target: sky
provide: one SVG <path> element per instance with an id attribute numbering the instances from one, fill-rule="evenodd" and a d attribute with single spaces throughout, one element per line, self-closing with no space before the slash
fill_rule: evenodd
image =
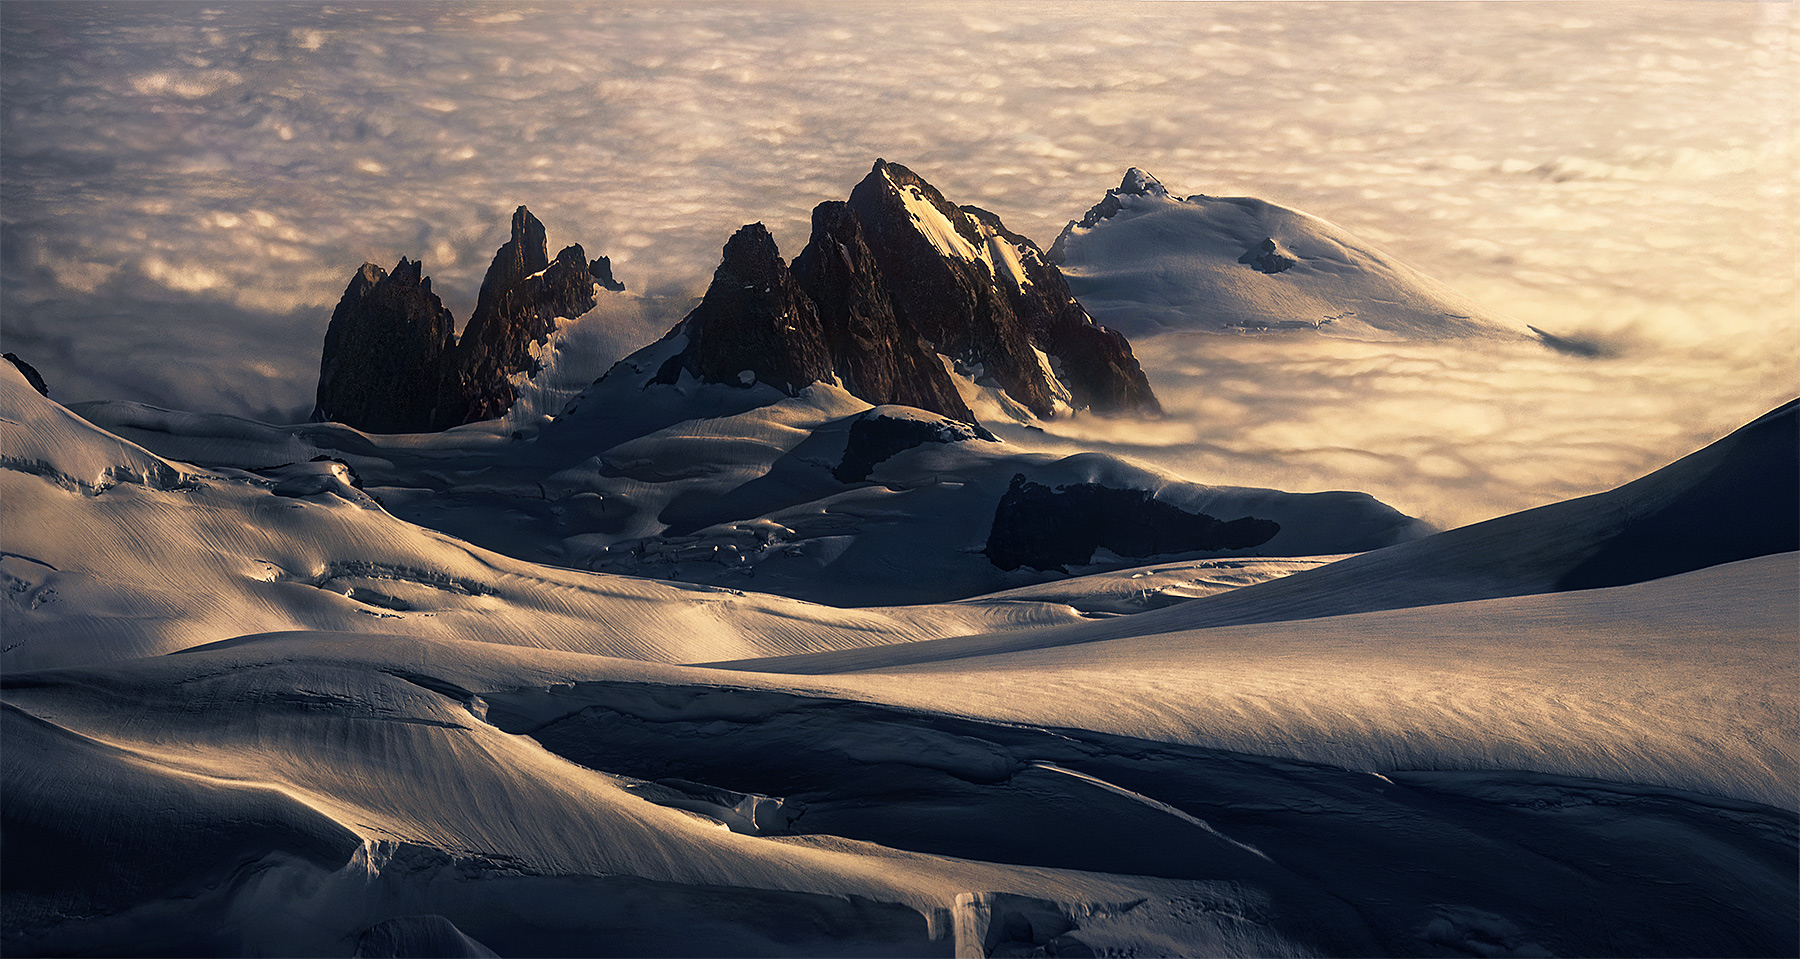
<path id="1" fill-rule="evenodd" d="M 611 4 L 5 3 L 0 11 L 0 344 L 40 367 L 60 401 L 112 398 L 291 422 L 309 409 L 329 312 L 359 264 L 417 257 L 461 323 L 515 205 L 528 204 L 560 244 L 607 256 L 630 291 L 670 297 L 646 328 L 678 318 L 680 297 L 701 291 L 733 229 L 762 220 L 790 258 L 804 244 L 813 205 L 845 196 L 877 156 L 909 165 L 958 202 L 981 205 L 1044 246 L 1136 165 L 1180 193 L 1257 196 L 1327 218 L 1499 312 L 1608 346 L 1586 361 L 1523 349 L 1166 336 L 1137 345 L 1170 416 L 1151 425 L 1078 419 L 1038 439 L 1049 446 L 1102 446 L 1212 482 L 1310 489 L 1360 488 L 1445 526 L 1613 486 L 1691 450 L 1797 393 L 1794 5 L 1780 2 L 1549 3 Z"/>

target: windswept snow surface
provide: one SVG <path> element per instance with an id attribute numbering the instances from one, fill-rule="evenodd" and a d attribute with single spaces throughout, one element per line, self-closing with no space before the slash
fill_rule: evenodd
<path id="1" fill-rule="evenodd" d="M 426 915 L 499 954 L 1062 954 L 1088 949 L 1160 954 L 1788 955 L 1795 948 L 1794 655 L 1791 554 L 1626 587 L 1266 626 L 1202 630 L 940 662 L 903 669 L 803 677 L 671 666 L 487 643 L 309 631 L 251 636 L 154 659 L 8 675 L 5 695 L 8 952 L 84 951 L 150 943 L 161 951 L 346 953 L 374 927 Z"/>
<path id="2" fill-rule="evenodd" d="M 1782 492 L 1787 407 L 1681 462 L 1610 494 L 1341 560 L 1193 559 L 1035 584 L 954 604 L 865 610 L 529 564 L 395 518 L 356 479 L 444 470 L 443 488 L 504 479 L 514 447 L 556 449 L 558 428 L 518 441 L 487 428 L 378 440 L 332 425 L 289 429 L 119 405 L 94 410 L 139 423 L 132 431 L 258 469 L 166 460 L 46 400 L 1 366 L 5 594 L 0 769 L 0 943 L 7 953 L 578 955 L 1793 955 L 1800 667 L 1793 551 L 1622 585 L 1548 592 L 1622 542 L 1658 562 L 1686 544 L 1642 535 L 1708 517 L 1721 484 L 1746 507 Z M 728 416 L 662 426 L 723 452 L 814 441 L 818 421 L 863 414 L 837 391 L 770 405 L 750 391 L 708 394 Z M 627 473 L 681 465 L 661 439 Z M 605 436 L 620 424 L 572 416 L 566 438 Z M 655 421 L 696 398 L 668 395 L 637 414 Z M 321 446 L 355 450 L 354 465 L 299 456 Z M 625 416 L 591 389 L 580 406 Z"/>
<path id="3" fill-rule="evenodd" d="M 780 597 L 554 568 L 518 561 L 392 517 L 365 493 L 342 481 L 341 465 L 327 461 L 277 470 L 203 469 L 167 461 L 91 425 L 35 393 L 9 363 L 0 373 L 6 413 L 0 424 L 0 485 L 6 505 L 0 571 L 7 588 L 0 662 L 8 671 L 162 654 L 255 631 L 295 628 L 394 631 L 658 660 L 691 662 L 940 637 L 997 627 L 1071 621 L 1077 614 L 1066 606 L 1021 603 L 869 611 L 818 606 Z"/>

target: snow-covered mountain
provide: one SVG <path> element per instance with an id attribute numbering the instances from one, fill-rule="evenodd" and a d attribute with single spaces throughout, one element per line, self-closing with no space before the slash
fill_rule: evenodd
<path id="1" fill-rule="evenodd" d="M 368 479 L 378 468 L 506 484 L 505 450 L 537 445 L 476 427 L 382 441 L 328 423 L 286 429 L 114 404 L 88 410 L 138 418 L 131 434 L 222 455 L 359 446 L 355 460 L 203 467 L 156 454 L 61 408 L 0 364 L 0 494 L 6 506 L 0 829 L 5 831 L 0 937 L 8 954 L 89 953 L 377 955 L 910 954 L 1789 954 L 1795 949 L 1794 644 L 1796 553 L 1766 555 L 1616 587 L 1566 577 L 1612 547 L 1663 555 L 1683 543 L 1634 541 L 1708 514 L 1721 489 L 1776 496 L 1792 485 L 1792 407 L 1613 495 L 1502 520 L 1504 535 L 1471 546 L 1462 530 L 1161 610 L 1107 617 L 1013 594 L 929 606 L 866 610 L 527 564 L 388 515 Z M 693 404 L 774 394 L 777 401 L 652 437 L 658 459 L 614 465 L 646 488 L 657 464 L 679 469 L 683 442 L 731 449 L 820 439 L 808 416 L 874 432 L 831 470 L 882 476 L 888 444 L 927 433 L 926 451 L 993 446 L 957 420 L 860 404 L 840 390 L 634 382 L 656 373 L 642 357 L 599 384 Z M 1323 598 L 1397 591 L 1393 610 L 1327 616 L 1295 595 L 1267 605 L 1280 621 L 1213 625 L 1210 612 L 1286 583 Z M 1472 603 L 1404 587 L 1448 562 L 1473 582 L 1501 540 L 1539 572 Z M 1118 573 L 1054 583 L 1066 600 L 1116 590 Z M 1713 538 L 1762 551 L 1749 526 L 1712 525 Z M 469 449 L 493 456 L 485 472 L 457 473 Z M 562 428 L 613 396 L 597 386 Z"/>
<path id="2" fill-rule="evenodd" d="M 1038 453 L 1001 441 L 979 421 L 1029 423 L 1075 410 L 1151 413 L 1156 402 L 1123 337 L 1095 324 L 1036 247 L 896 165 L 879 162 L 846 202 L 823 203 L 791 268 L 759 223 L 735 234 L 699 304 L 606 293 L 578 247 L 549 262 L 537 222 L 521 207 L 461 339 L 416 262 L 358 271 L 328 337 L 320 410 L 355 409 L 394 434 L 325 421 L 283 426 L 116 401 L 60 405 L 21 359 L 0 366 L 0 952 L 36 954 L 443 956 L 542 955 L 1794 955 L 1798 950 L 1800 720 L 1800 400 L 1621 488 L 1440 533 L 1363 494 L 1206 486 L 1111 455 Z M 1139 176 L 1066 236 L 1064 247 L 1181 206 Z M 1308 243 L 1271 236 L 1238 266 L 1306 277 Z M 592 378 L 597 344 L 616 356 L 684 310 L 680 323 Z M 1443 324 L 1366 334 L 1446 335 Z"/>
<path id="3" fill-rule="evenodd" d="M 1437 339 L 1468 336 L 1525 338 L 1534 335 L 1526 325 L 1494 313 L 1325 220 L 1252 197 L 1173 196 L 1154 176 L 1134 168 L 1079 220 L 1071 220 L 1048 252 L 1079 300 L 1098 321 L 1137 337 L 1167 330 L 1244 333 L 1303 332 L 1358 339 Z"/>

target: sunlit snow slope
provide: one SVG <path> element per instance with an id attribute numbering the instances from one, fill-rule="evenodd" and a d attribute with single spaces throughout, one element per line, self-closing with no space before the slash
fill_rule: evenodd
<path id="1" fill-rule="evenodd" d="M 1068 223 L 1051 251 L 1073 291 L 1096 320 L 1134 337 L 1166 330 L 1253 333 L 1304 331 L 1356 339 L 1437 339 L 1466 336 L 1531 336 L 1525 325 L 1493 313 L 1325 220 L 1252 197 L 1173 196 L 1155 177 L 1135 168 L 1080 220 Z"/>
<path id="2" fill-rule="evenodd" d="M 445 471 L 441 486 L 526 483 L 508 437 L 482 430 L 387 445 L 329 425 L 289 429 L 129 407 L 134 434 L 216 454 L 206 468 L 160 457 L 38 396 L 9 365 L 0 367 L 4 598 L 0 770 L 0 944 L 7 954 L 578 955 L 1793 955 L 1799 706 L 1792 529 L 1793 405 L 1621 490 L 1332 562 L 1244 558 L 1192 560 L 1140 570 L 1161 598 L 1120 570 L 934 606 L 841 610 L 787 598 L 554 568 L 506 557 L 392 516 L 354 480 Z M 756 462 L 754 435 L 815 444 L 831 394 L 676 425 L 695 457 L 711 436 Z M 683 462 L 665 436 L 633 471 Z M 302 454 L 354 448 L 352 465 Z M 1721 519 L 1721 501 L 1756 522 Z"/>

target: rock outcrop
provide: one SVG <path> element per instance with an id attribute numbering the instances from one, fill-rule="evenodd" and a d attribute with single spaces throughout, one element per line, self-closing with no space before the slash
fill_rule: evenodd
<path id="1" fill-rule="evenodd" d="M 1249 266 L 1265 274 L 1274 274 L 1283 272 L 1298 264 L 1298 259 L 1282 248 L 1273 237 L 1266 238 L 1239 257 L 1238 262 Z"/>
<path id="2" fill-rule="evenodd" d="M 792 394 L 811 384 L 834 377 L 831 357 L 813 301 L 800 289 L 763 223 L 742 226 L 729 240 L 704 299 L 681 323 L 690 345 L 658 373 L 657 381 L 668 382 L 678 375 L 677 365 L 705 382 L 749 386 L 763 382 Z"/>
<path id="3" fill-rule="evenodd" d="M 672 383 L 684 369 L 704 381 L 740 385 L 767 382 L 790 392 L 833 378 L 848 391 L 874 405 L 909 405 L 973 425 L 977 421 L 946 366 L 947 362 L 979 384 L 997 387 L 1021 407 L 1042 419 L 1076 407 L 1103 412 L 1160 413 L 1160 407 L 1124 336 L 1095 324 L 1070 293 L 1059 272 L 1027 238 L 1007 231 L 997 216 L 975 207 L 955 207 L 931 184 L 899 165 L 879 160 L 846 202 L 831 201 L 814 208 L 812 236 L 789 270 L 762 224 L 748 225 L 733 237 L 705 298 L 677 329 L 689 337 L 689 347 L 664 363 L 651 382 Z"/>
<path id="4" fill-rule="evenodd" d="M 1086 229 L 1114 216 L 1124 208 L 1120 196 L 1147 196 L 1168 197 L 1168 192 L 1165 186 L 1152 175 L 1133 166 L 1126 172 L 1119 187 L 1109 190 L 1099 203 L 1090 208 L 1079 221 L 1073 221 L 1058 235 L 1046 257 L 1054 264 L 1062 264 L 1065 259 L 1065 244 L 1074 229 Z"/>
<path id="5" fill-rule="evenodd" d="M 1054 488 L 1029 481 L 1023 474 L 1016 474 L 998 504 L 984 553 L 997 568 L 1009 571 L 1025 566 L 1044 571 L 1091 563 L 1096 550 L 1103 548 L 1122 556 L 1141 557 L 1187 552 L 1248 549 L 1270 541 L 1282 528 L 1275 521 L 1245 516 L 1227 521 L 1156 500 L 1152 492 L 1141 489 L 1118 489 L 1089 482 Z"/>
<path id="6" fill-rule="evenodd" d="M 456 337 L 454 320 L 423 275 L 421 262 L 403 258 L 390 274 L 366 262 L 353 277 L 333 315 L 326 335 L 312 420 L 341 422 L 369 432 L 427 432 L 504 415 L 518 398 L 510 377 L 520 372 L 537 373 L 530 346 L 546 341 L 559 319 L 579 316 L 595 307 L 598 287 L 621 290 L 605 257 L 589 261 L 579 244 L 564 248 L 553 261 L 548 258 L 544 226 L 522 205 L 513 214 L 510 239 L 498 250 L 481 287 L 476 308 L 460 340 Z"/>
<path id="7" fill-rule="evenodd" d="M 30 364 L 12 352 L 4 352 L 3 358 L 13 364 L 36 391 L 47 397 L 48 391 L 46 382 L 38 371 Z"/>
<path id="8" fill-rule="evenodd" d="M 831 474 L 842 483 L 853 483 L 865 480 L 878 465 L 900 453 L 928 443 L 949 444 L 979 439 L 994 442 L 994 435 L 982 427 L 955 420 L 891 415 L 878 408 L 862 415 L 851 424 L 844 453 Z"/>
<path id="9" fill-rule="evenodd" d="M 556 327 L 556 319 L 581 316 L 596 304 L 596 281 L 582 247 L 574 245 L 564 248 L 553 261 L 548 259 L 545 228 L 523 205 L 513 213 L 510 240 L 497 251 L 482 284 L 473 314 L 459 343 L 439 401 L 447 426 L 502 416 L 518 398 L 509 377 L 516 372 L 538 372 L 529 351 L 532 343 L 543 343 Z"/>
<path id="10" fill-rule="evenodd" d="M 997 387 L 1041 419 L 1055 415 L 1058 402 L 1108 413 L 1160 413 L 1160 407 L 1125 338 L 1094 323 L 1069 291 L 1059 271 L 1029 239 L 1006 230 L 997 216 L 978 208 L 953 206 L 936 188 L 903 166 L 879 160 L 852 192 L 848 206 L 860 221 L 870 248 L 892 290 L 901 315 L 939 352 Z"/>
<path id="11" fill-rule="evenodd" d="M 977 420 L 951 368 L 1039 419 L 1080 408 L 1105 413 L 1158 414 L 1160 407 L 1125 337 L 1095 323 L 1070 292 L 1060 272 L 1029 239 L 1009 231 L 994 213 L 951 204 L 935 187 L 902 166 L 879 160 L 846 200 L 817 206 L 810 240 L 790 269 L 762 223 L 745 226 L 730 239 L 704 299 L 672 333 L 686 335 L 686 346 L 660 363 L 650 383 L 673 383 L 685 372 L 704 382 L 743 386 L 765 383 L 792 394 L 816 382 L 833 382 L 872 404 L 910 406 L 973 425 Z M 544 225 L 521 206 L 485 277 L 474 312 L 460 338 L 417 263 L 403 259 L 392 275 L 366 264 L 345 292 L 328 331 L 314 416 L 378 432 L 435 430 L 503 415 L 517 402 L 516 373 L 537 373 L 531 346 L 545 342 L 559 320 L 592 310 L 600 288 L 620 289 L 604 256 L 592 260 L 575 244 L 548 258 Z"/>
<path id="12" fill-rule="evenodd" d="M 892 404 L 923 409 L 969 423 L 976 422 L 939 356 L 914 327 L 900 319 L 891 291 L 868 246 L 859 220 L 841 200 L 819 204 L 813 212 L 811 240 L 792 265 L 797 281 L 816 304 L 836 372 L 848 391 L 877 406 Z"/>
<path id="13" fill-rule="evenodd" d="M 372 263 L 365 263 L 351 280 L 333 314 L 326 335 L 312 420 L 341 422 L 370 432 L 387 433 L 418 432 L 437 428 L 438 389 L 454 345 L 454 320 L 423 275 L 421 263 L 403 257 L 389 273 Z"/>

